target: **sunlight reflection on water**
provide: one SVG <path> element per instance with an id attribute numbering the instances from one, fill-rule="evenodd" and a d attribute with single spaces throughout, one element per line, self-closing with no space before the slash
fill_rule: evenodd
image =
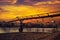
<path id="1" fill-rule="evenodd" d="M 54 28 L 23 28 L 23 32 L 52 32 L 52 30 L 57 30 Z M 15 32 L 19 32 L 19 27 L 15 27 L 5 28 L 1 28 L 0 26 L 0 33 L 10 33 Z"/>

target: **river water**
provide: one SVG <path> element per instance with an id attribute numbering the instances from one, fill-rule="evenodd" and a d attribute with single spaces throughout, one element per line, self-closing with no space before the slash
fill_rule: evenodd
<path id="1" fill-rule="evenodd" d="M 57 29 L 55 28 L 23 28 L 23 32 L 51 32 Z M 10 33 L 15 32 L 19 32 L 19 27 L 14 27 L 6 28 L 8 27 L 4 28 L 0 27 L 0 33 Z"/>

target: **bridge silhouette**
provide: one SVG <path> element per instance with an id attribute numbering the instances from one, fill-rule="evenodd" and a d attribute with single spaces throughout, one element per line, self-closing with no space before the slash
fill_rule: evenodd
<path id="1" fill-rule="evenodd" d="M 56 13 L 59 12 L 60 12 L 60 11 L 55 11 L 57 12 L 49 12 L 54 14 L 52 14 L 46 13 L 42 14 L 32 15 L 19 18 L 17 15 L 16 19 L 17 17 L 17 20 L 8 21 L 11 22 L 16 21 L 21 20 L 19 21 L 23 20 L 27 20 L 34 19 L 43 18 L 47 18 L 52 17 L 50 18 L 60 16 L 60 13 Z M 46 16 L 44 14 L 48 14 Z M 42 15 L 44 16 L 41 16 Z M 35 16 L 37 17 L 34 17 Z"/>
<path id="2" fill-rule="evenodd" d="M 22 25 L 24 20 L 36 19 L 42 18 L 42 19 L 51 17 L 51 18 L 55 17 L 60 16 L 60 13 L 57 13 L 60 12 L 60 11 L 56 11 L 56 12 L 49 12 L 54 14 L 45 13 L 43 13 L 47 15 L 40 14 L 34 15 L 30 15 L 30 17 L 26 16 L 26 17 L 19 18 L 18 15 L 16 18 L 18 19 L 16 20 L 9 21 L 9 22 L 20 21 L 20 27 L 19 31 L 22 32 L 23 28 L 24 28 L 23 25 Z M 54 23 L 56 22 L 54 21 L 53 19 Z M 44 16 L 41 16 L 42 15 Z M 34 17 L 35 16 L 37 17 Z"/>
<path id="3" fill-rule="evenodd" d="M 56 11 L 58 12 L 53 12 L 41 14 L 33 15 L 22 17 L 20 18 L 18 15 L 14 20 L 6 22 L 8 24 L 4 24 L 4 21 L 2 24 L 3 26 L 0 25 L 0 27 L 1 27 L 5 28 L 6 26 L 9 27 L 18 27 L 16 26 L 15 25 L 13 22 L 18 21 L 20 22 L 19 28 L 19 32 L 23 32 L 23 28 L 27 27 L 25 28 L 43 28 L 43 32 L 44 31 L 44 27 L 48 28 L 46 27 L 51 28 L 57 28 L 57 26 L 55 20 L 52 18 L 54 17 L 60 17 L 60 11 Z M 33 27 L 32 26 L 30 27 L 29 26 L 27 23 L 28 26 L 26 27 L 27 26 L 22 24 L 24 24 L 23 21 L 25 20 L 38 19 L 42 18 L 43 23 L 44 22 L 44 18 L 51 18 L 53 19 L 51 20 L 55 22 L 52 23 L 56 26 L 49 25 L 51 26 L 44 26 L 44 24 L 42 23 L 43 24 L 38 24 L 38 22 L 35 24 L 31 24 L 35 26 Z M 9 24 L 12 23 L 12 25 Z M 45 15 L 44 16 L 44 14 L 45 14 Z M 16 20 L 16 18 L 17 18 L 17 19 Z"/>

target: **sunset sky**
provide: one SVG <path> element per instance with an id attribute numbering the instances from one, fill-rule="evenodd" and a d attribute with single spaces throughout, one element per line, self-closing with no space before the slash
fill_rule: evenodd
<path id="1" fill-rule="evenodd" d="M 47 13 L 52 14 L 50 12 L 60 11 L 60 0 L 0 0 L 0 20 L 10 20 L 15 19 L 18 15 L 18 17 L 22 17 L 23 15 L 23 17 L 33 15 L 39 14 L 43 14 Z"/>

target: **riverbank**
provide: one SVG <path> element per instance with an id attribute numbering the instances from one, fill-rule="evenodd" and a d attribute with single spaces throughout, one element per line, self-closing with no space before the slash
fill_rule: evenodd
<path id="1" fill-rule="evenodd" d="M 0 40 L 54 40 L 59 34 L 60 36 L 60 32 L 50 33 L 42 33 L 38 32 L 40 33 L 36 32 L 35 33 L 33 32 L 32 32 L 28 33 L 30 32 L 26 33 L 22 32 L 23 33 L 19 32 L 17 33 L 6 33 L 0 34 Z M 59 38 L 60 38 L 60 37 L 59 36 Z"/>

